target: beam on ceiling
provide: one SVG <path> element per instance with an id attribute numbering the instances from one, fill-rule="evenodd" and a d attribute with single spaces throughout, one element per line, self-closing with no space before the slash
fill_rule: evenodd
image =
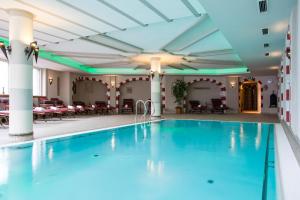
<path id="1" fill-rule="evenodd" d="M 172 65 L 168 65 L 166 66 L 174 69 L 183 70 L 185 70 L 183 68 L 176 66 Z"/>
<path id="2" fill-rule="evenodd" d="M 112 58 L 112 59 L 116 58 L 123 59 L 121 58 L 126 58 L 128 57 L 118 54 L 114 54 L 98 53 L 94 53 L 80 52 L 76 52 L 60 51 L 54 51 L 48 50 L 48 51 L 58 55 L 65 56 L 76 57 L 81 58 L 81 57 L 83 58 L 87 57 L 92 58 Z"/>
<path id="3" fill-rule="evenodd" d="M 239 66 L 244 64 L 240 61 L 226 60 L 217 60 L 201 59 L 196 59 L 194 60 L 187 60 L 187 62 L 192 63 L 207 64 L 222 65 L 227 65 L 232 66 L 237 65 Z"/>
<path id="4" fill-rule="evenodd" d="M 197 71 L 199 69 L 185 64 L 181 64 L 179 65 L 185 68 L 191 69 Z"/>
<path id="5" fill-rule="evenodd" d="M 181 0 L 181 1 L 189 10 L 193 15 L 197 17 L 201 16 L 201 14 L 197 12 L 197 11 L 189 1 L 190 0 Z"/>
<path id="6" fill-rule="evenodd" d="M 166 51 L 168 52 L 167 48 L 177 41 L 178 39 L 182 37 L 186 34 L 193 29 L 197 27 L 203 22 L 207 19 L 207 14 L 206 14 L 204 15 L 203 15 L 193 24 L 189 27 L 179 34 L 174 38 L 162 47 L 161 46 L 161 50 Z"/>
<path id="7" fill-rule="evenodd" d="M 40 33 L 53 37 L 55 37 L 62 40 L 69 40 L 69 39 L 59 36 L 55 35 L 42 31 L 34 29 L 34 31 Z M 4 22 L 8 24 L 10 22 L 8 20 L 0 19 L 0 21 Z M 9 31 L 7 30 L 2 28 L 0 29 L 4 30 Z"/>
<path id="8" fill-rule="evenodd" d="M 208 57 L 212 56 L 223 55 L 234 54 L 234 53 L 233 49 L 222 49 L 220 50 L 214 50 L 212 51 L 198 52 L 191 53 L 187 56 L 200 57 Z"/>
<path id="9" fill-rule="evenodd" d="M 35 9 L 43 12 L 60 19 L 64 21 L 66 21 L 72 24 L 85 29 L 90 31 L 92 32 L 99 33 L 101 32 L 97 30 L 84 25 L 80 24 L 76 22 L 61 16 L 53 13 L 49 11 L 36 6 L 33 4 L 26 2 L 22 0 L 14 0 L 22 4 Z"/>
<path id="10" fill-rule="evenodd" d="M 130 61 L 118 61 L 116 62 L 105 63 L 95 64 L 90 64 L 90 66 L 95 67 L 118 67 L 123 66 L 132 65 L 132 62 Z"/>
<path id="11" fill-rule="evenodd" d="M 38 20 L 35 20 L 36 23 L 42 24 L 49 27 L 62 31 L 73 35 L 78 37 L 82 37 L 83 35 L 78 34 L 62 28 L 57 26 L 46 23 Z"/>
<path id="12" fill-rule="evenodd" d="M 146 0 L 138 0 L 145 5 L 145 6 L 151 10 L 156 14 L 166 21 L 168 22 L 172 22 L 173 20 L 169 18 L 156 8 L 150 3 Z"/>
<path id="13" fill-rule="evenodd" d="M 146 65 L 140 65 L 136 67 L 135 66 L 134 70 L 143 69 L 148 69 L 150 67 Z"/>
<path id="14" fill-rule="evenodd" d="M 36 37 L 33 38 L 39 41 L 42 41 L 48 43 L 56 43 L 48 40 L 47 40 Z M 1 28 L 0 29 L 0 30 L 4 31 L 9 32 L 7 29 Z M 3 36 L 6 37 L 7 39 L 7 36 Z"/>
<path id="15" fill-rule="evenodd" d="M 121 51 L 125 53 L 139 53 L 143 52 L 143 49 L 134 45 L 128 43 L 106 35 L 102 34 L 99 34 L 95 36 L 82 37 L 81 39 L 92 42 L 94 42 L 97 44 L 102 44 L 102 45 L 116 50 Z"/>
<path id="16" fill-rule="evenodd" d="M 196 38 L 191 41 L 185 45 L 175 51 L 181 51 L 186 49 L 192 46 L 202 40 L 219 31 L 219 29 L 217 28 L 210 30 L 202 35 L 200 35 Z"/>
<path id="17" fill-rule="evenodd" d="M 127 29 L 122 28 L 107 21 L 100 18 L 99 17 L 92 14 L 88 12 L 86 12 L 86 11 L 71 4 L 66 2 L 63 0 L 56 0 L 59 2 L 77 11 L 78 12 L 80 12 L 94 19 L 99 21 L 100 22 L 110 26 L 118 30 L 123 31 Z"/>
<path id="18" fill-rule="evenodd" d="M 122 15 L 127 18 L 136 23 L 144 27 L 148 26 L 147 25 L 131 16 L 128 14 L 124 12 L 118 8 L 104 0 L 97 0 L 97 2 L 101 3 L 107 7 Z"/>

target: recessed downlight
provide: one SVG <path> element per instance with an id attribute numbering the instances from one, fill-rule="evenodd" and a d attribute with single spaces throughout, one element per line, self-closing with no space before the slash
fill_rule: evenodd
<path id="1" fill-rule="evenodd" d="M 264 47 L 266 48 L 270 46 L 269 43 L 264 43 Z"/>
<path id="2" fill-rule="evenodd" d="M 270 54 L 268 51 L 266 54 L 265 52 L 265 56 L 269 56 Z"/>
<path id="3" fill-rule="evenodd" d="M 267 35 L 269 33 L 269 29 L 267 28 L 262 28 L 262 33 L 263 35 Z"/>
<path id="4" fill-rule="evenodd" d="M 258 1 L 259 7 L 259 9 L 260 13 L 267 12 L 267 7 L 268 9 L 267 4 L 267 0 L 260 0 Z"/>

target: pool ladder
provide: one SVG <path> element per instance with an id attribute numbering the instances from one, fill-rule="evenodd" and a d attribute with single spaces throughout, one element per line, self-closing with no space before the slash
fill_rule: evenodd
<path id="1" fill-rule="evenodd" d="M 144 100 L 139 100 L 136 102 L 135 117 L 135 123 L 139 122 L 138 121 L 138 105 L 141 104 L 144 106 L 144 112 L 140 119 L 140 121 L 144 122 L 149 121 L 151 120 L 151 116 L 155 113 L 155 108 L 153 104 L 153 101 L 149 100 L 143 101 Z M 150 104 L 153 109 L 152 110 L 151 108 L 152 112 L 150 112 L 150 114 L 148 121 L 147 119 L 148 108 L 147 105 L 149 104 L 150 102 Z"/>

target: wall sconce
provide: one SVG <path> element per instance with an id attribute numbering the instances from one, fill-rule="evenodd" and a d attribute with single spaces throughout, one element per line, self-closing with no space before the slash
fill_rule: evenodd
<path id="1" fill-rule="evenodd" d="M 110 80 L 111 88 L 115 88 L 116 82 L 116 76 L 110 76 Z"/>
<path id="2" fill-rule="evenodd" d="M 6 47 L 6 46 L 3 41 L 0 41 L 0 48 L 2 52 L 8 61 L 8 57 L 7 52 L 10 53 L 11 51 L 11 46 Z"/>
<path id="3" fill-rule="evenodd" d="M 25 48 L 25 55 L 27 55 L 27 60 L 28 60 L 32 53 L 33 53 L 33 54 L 35 57 L 36 63 L 38 59 L 39 49 L 39 48 L 36 41 L 32 42 L 31 42 L 29 46 Z"/>
<path id="4" fill-rule="evenodd" d="M 53 81 L 53 77 L 49 77 L 48 80 L 50 85 L 52 85 Z"/>
<path id="5" fill-rule="evenodd" d="M 231 88 L 235 87 L 236 83 L 235 81 L 231 81 L 230 84 Z"/>

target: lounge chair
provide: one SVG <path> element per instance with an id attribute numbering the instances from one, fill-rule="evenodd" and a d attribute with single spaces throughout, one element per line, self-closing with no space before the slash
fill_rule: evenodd
<path id="1" fill-rule="evenodd" d="M 132 99 L 123 99 L 123 104 L 121 110 L 122 113 L 128 114 L 132 114 L 134 111 L 134 100 Z"/>
<path id="2" fill-rule="evenodd" d="M 95 107 L 96 113 L 105 114 L 109 113 L 108 112 L 108 106 L 106 102 L 104 101 L 95 101 Z"/>
<path id="3" fill-rule="evenodd" d="M 214 113 L 225 113 L 225 110 L 229 109 L 228 108 L 227 106 L 223 104 L 221 99 L 211 99 L 212 104 L 212 108 L 211 112 Z"/>
<path id="4" fill-rule="evenodd" d="M 202 105 L 201 106 L 200 101 L 196 100 L 192 100 L 190 101 L 189 102 L 191 107 L 190 110 L 191 113 L 201 113 L 207 110 L 207 106 L 206 105 Z"/>

